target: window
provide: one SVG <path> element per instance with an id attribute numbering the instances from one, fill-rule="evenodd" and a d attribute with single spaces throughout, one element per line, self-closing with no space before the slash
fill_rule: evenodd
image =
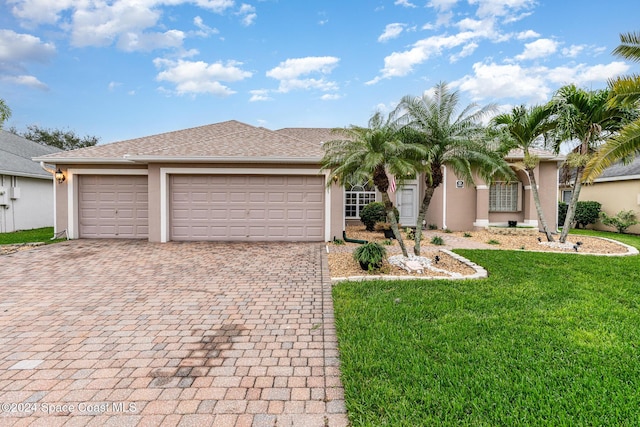
<path id="1" fill-rule="evenodd" d="M 572 196 L 572 190 L 563 190 L 562 193 L 562 201 L 565 203 L 569 204 L 571 200 Z"/>
<path id="2" fill-rule="evenodd" d="M 492 212 L 513 212 L 521 210 L 520 200 L 521 198 L 521 186 L 519 182 L 512 183 L 500 182 L 496 182 L 490 186 L 489 199 L 489 210 Z"/>
<path id="3" fill-rule="evenodd" d="M 361 210 L 368 204 L 375 201 L 375 189 L 371 183 L 365 183 L 367 184 L 353 185 L 345 189 L 345 218 L 359 218 Z"/>

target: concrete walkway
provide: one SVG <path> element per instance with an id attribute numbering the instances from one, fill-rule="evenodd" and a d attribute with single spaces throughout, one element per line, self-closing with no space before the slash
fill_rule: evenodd
<path id="1" fill-rule="evenodd" d="M 148 426 L 344 426 L 348 424 L 340 380 L 329 275 L 322 244 L 287 244 L 151 243 L 139 241 L 79 240 L 1 256 L 0 303 L 0 426 L 70 426 L 89 425 Z"/>

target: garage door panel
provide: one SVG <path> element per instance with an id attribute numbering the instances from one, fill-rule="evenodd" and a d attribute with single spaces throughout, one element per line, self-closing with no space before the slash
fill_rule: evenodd
<path id="1" fill-rule="evenodd" d="M 79 202 L 78 213 L 79 236 L 86 238 L 148 238 L 148 191 L 147 176 L 139 175 L 130 176 L 120 175 L 78 175 L 78 198 Z"/>
<path id="2" fill-rule="evenodd" d="M 324 180 L 322 176 L 265 176 L 219 175 L 177 175 L 170 177 L 170 239 L 175 240 L 224 240 L 257 241 L 276 240 L 319 241 L 323 240 L 324 220 Z M 199 210 L 195 213 L 193 208 L 196 204 L 188 199 L 194 194 L 203 191 L 208 193 L 207 207 L 197 204 Z M 190 187 L 188 182 L 193 179 L 199 186 Z M 201 185 L 205 179 L 208 183 L 206 189 Z"/>

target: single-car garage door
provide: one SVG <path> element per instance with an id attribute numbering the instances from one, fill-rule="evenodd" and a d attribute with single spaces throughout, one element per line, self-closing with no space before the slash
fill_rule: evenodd
<path id="1" fill-rule="evenodd" d="M 116 175 L 79 175 L 78 191 L 79 195 L 79 237 L 84 238 L 148 238 L 148 180 L 146 175 L 134 175 L 130 176 Z"/>
<path id="2" fill-rule="evenodd" d="M 170 175 L 170 228 L 171 240 L 277 241 L 324 241 L 324 180 L 322 176 L 253 175 Z"/>

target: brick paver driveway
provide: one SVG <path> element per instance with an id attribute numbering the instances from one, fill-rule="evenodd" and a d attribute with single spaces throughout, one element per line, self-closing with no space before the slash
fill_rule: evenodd
<path id="1" fill-rule="evenodd" d="M 151 243 L 139 241 L 117 241 L 77 240 L 0 257 L 0 425 L 60 425 L 175 426 L 242 425 L 253 426 L 338 426 L 347 424 L 339 374 L 328 269 L 320 244 L 289 244 Z"/>

